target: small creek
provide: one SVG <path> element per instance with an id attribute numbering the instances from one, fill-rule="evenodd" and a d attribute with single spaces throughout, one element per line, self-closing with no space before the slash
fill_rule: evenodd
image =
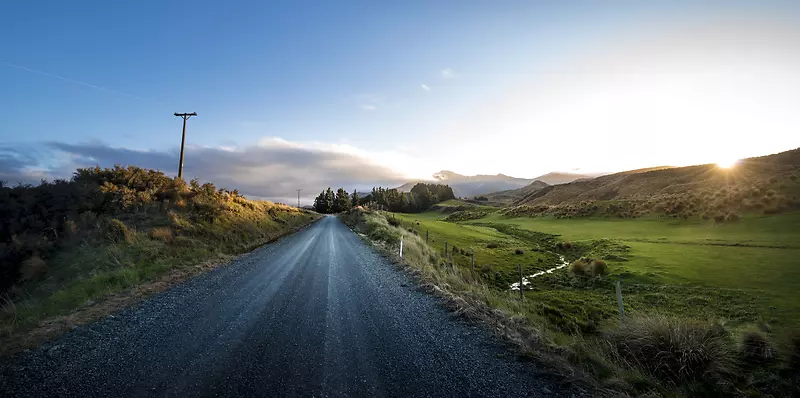
<path id="1" fill-rule="evenodd" d="M 530 284 L 529 280 L 542 275 L 551 273 L 557 270 L 568 266 L 569 262 L 565 259 L 563 255 L 559 255 L 559 260 L 561 264 L 553 268 L 542 271 L 537 272 L 533 274 L 527 276 L 522 279 L 523 286 Z M 510 290 L 519 290 L 519 282 L 515 282 L 510 285 Z"/>

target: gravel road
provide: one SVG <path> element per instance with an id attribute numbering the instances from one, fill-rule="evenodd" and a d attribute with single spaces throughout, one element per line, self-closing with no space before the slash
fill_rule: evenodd
<path id="1" fill-rule="evenodd" d="M 522 361 L 481 328 L 468 325 L 442 308 L 434 297 L 416 290 L 412 282 L 334 217 L 326 217 L 305 230 L 242 256 L 234 261 L 93 324 L 80 327 L 54 341 L 24 352 L 0 365 L 0 396 L 408 396 L 538 396 L 571 395 L 568 389 L 536 373 L 535 363 Z"/>

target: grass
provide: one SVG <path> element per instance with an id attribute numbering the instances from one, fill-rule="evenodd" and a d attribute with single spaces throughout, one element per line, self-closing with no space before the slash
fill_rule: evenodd
<path id="1" fill-rule="evenodd" d="M 711 226 L 691 220 L 680 222 L 645 219 L 616 221 L 588 220 L 506 219 L 490 215 L 482 219 L 464 222 L 445 222 L 441 213 L 392 215 L 399 227 L 392 227 L 375 212 L 358 215 L 374 225 L 386 224 L 380 236 L 403 235 L 408 248 L 430 250 L 427 256 L 407 256 L 407 260 L 451 307 L 494 328 L 496 332 L 517 343 L 527 353 L 579 379 L 586 374 L 595 386 L 611 394 L 686 396 L 746 394 L 784 396 L 800 392 L 789 381 L 796 372 L 798 337 L 776 345 L 797 323 L 797 313 L 791 289 L 798 281 L 792 262 L 797 250 L 781 233 L 797 234 L 792 227 L 797 219 L 795 214 L 744 219 L 740 225 Z M 521 244 L 548 262 L 562 255 L 571 261 L 585 256 L 606 263 L 609 276 L 576 276 L 563 269 L 532 279 L 522 302 L 508 288 L 509 279 L 514 281 L 513 254 Z M 443 241 L 476 251 L 476 257 L 490 263 L 500 277 L 482 271 L 480 262 L 473 274 L 467 263 L 456 261 L 453 269 L 439 248 Z M 613 281 L 622 279 L 627 321 L 619 324 Z M 396 240 L 376 239 L 395 251 Z M 432 250 L 424 245 L 425 231 L 430 231 Z M 756 243 L 749 246 L 732 246 L 743 242 Z M 751 330 L 758 325 L 758 336 Z"/>
<path id="2" fill-rule="evenodd" d="M 86 239 L 84 243 L 58 253 L 48 260 L 46 278 L 19 284 L 16 299 L 6 303 L 0 315 L 0 340 L 9 345 L 17 345 L 11 343 L 49 319 L 100 303 L 107 297 L 168 276 L 177 271 L 182 271 L 176 277 L 185 277 L 196 273 L 194 267 L 202 263 L 221 263 L 234 255 L 246 252 L 316 220 L 318 215 L 291 207 L 264 202 L 240 199 L 227 204 L 229 210 L 213 220 L 194 219 L 190 213 L 175 212 L 140 215 L 143 221 L 133 228 L 118 220 L 110 220 L 97 239 Z"/>

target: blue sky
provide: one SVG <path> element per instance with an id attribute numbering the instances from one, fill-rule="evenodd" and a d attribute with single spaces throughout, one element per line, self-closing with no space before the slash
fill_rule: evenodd
<path id="1" fill-rule="evenodd" d="M 528 178 L 553 170 L 613 171 L 664 164 L 688 164 L 790 149 L 798 144 L 779 137 L 797 127 L 798 96 L 791 91 L 798 86 L 798 6 L 790 2 L 696 3 L 481 1 L 330 2 L 86 1 L 25 1 L 0 4 L 0 148 L 0 176 L 54 177 L 68 175 L 75 166 L 132 162 L 173 172 L 168 164 L 179 144 L 181 122 L 171 113 L 197 111 L 188 128 L 187 173 L 209 179 L 208 172 L 193 163 L 193 154 L 239 158 L 251 153 L 246 167 L 210 175 L 229 185 L 246 185 L 253 195 L 275 196 L 306 179 L 313 188 L 326 182 L 310 177 L 312 166 L 326 168 L 337 184 L 367 185 L 425 176 L 444 168 L 463 173 L 504 173 Z M 659 124 L 626 125 L 625 108 L 648 119 L 692 120 L 712 142 L 731 135 L 730 126 L 765 125 L 778 138 L 768 145 L 725 144 L 720 151 L 665 157 L 644 156 L 626 161 L 585 161 L 584 152 L 613 141 L 641 141 L 643 146 L 624 149 L 644 152 L 648 133 L 671 134 Z M 265 174 L 284 174 L 300 166 L 291 161 L 274 165 L 271 151 L 294 154 L 310 162 L 292 178 L 279 181 Z M 681 98 L 696 98 L 692 90 L 707 94 L 702 104 L 715 103 L 701 118 Z M 726 93 L 760 100 L 757 104 L 730 102 Z M 591 113 L 611 103 L 621 104 L 602 115 Z M 745 108 L 745 122 L 726 116 Z M 608 146 L 609 156 L 619 160 L 618 144 Z M 658 71 L 647 65 L 673 65 Z M 270 184 L 283 187 L 276 190 L 258 188 Z M 339 168 L 347 160 L 358 166 Z M 645 103 L 648 110 L 629 109 Z M 755 111 L 766 100 L 769 108 Z M 668 128 L 686 131 L 682 124 Z M 373 165 L 375 172 L 359 173 Z"/>

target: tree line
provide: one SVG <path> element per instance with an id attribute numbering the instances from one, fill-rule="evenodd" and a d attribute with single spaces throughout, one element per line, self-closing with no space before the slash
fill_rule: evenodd
<path id="1" fill-rule="evenodd" d="M 320 193 L 314 201 L 314 210 L 320 213 L 335 213 L 347 211 L 356 206 L 368 206 L 373 208 L 395 212 L 412 213 L 423 212 L 437 203 L 455 198 L 452 188 L 447 185 L 418 183 L 407 193 L 401 192 L 394 188 L 373 187 L 371 193 L 359 198 L 358 192 L 354 190 L 352 195 L 340 187 L 335 193 L 330 187 Z"/>

